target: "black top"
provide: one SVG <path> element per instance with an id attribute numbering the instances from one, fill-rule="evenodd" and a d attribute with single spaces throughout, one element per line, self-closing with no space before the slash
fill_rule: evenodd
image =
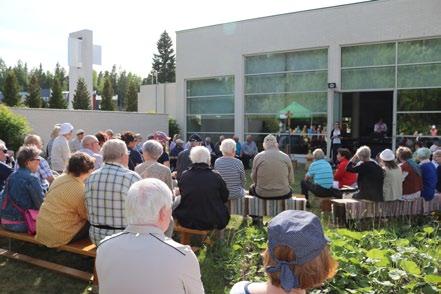
<path id="1" fill-rule="evenodd" d="M 167 152 L 164 151 L 158 159 L 157 162 L 163 164 L 164 164 L 164 162 L 170 161 L 169 156 L 167 153 Z"/>
<path id="2" fill-rule="evenodd" d="M 2 191 L 6 180 L 13 171 L 13 169 L 4 163 L 2 162 L 0 162 L 0 191 Z M 1 149 L 0 152 L 2 152 Z"/>
<path id="3" fill-rule="evenodd" d="M 357 166 L 352 162 L 350 161 L 345 169 L 349 172 L 358 173 L 358 177 L 357 182 L 359 190 L 360 191 L 354 194 L 353 198 L 358 199 L 363 199 L 380 202 L 383 201 L 383 188 L 384 174 L 382 169 L 376 162 L 372 161 L 364 162 Z"/>
<path id="4" fill-rule="evenodd" d="M 439 166 L 438 164 L 437 171 L 437 181 L 436 190 L 441 193 L 441 163 Z"/>
<path id="5" fill-rule="evenodd" d="M 130 170 L 134 171 L 135 167 L 143 162 L 143 159 L 140 153 L 135 149 L 128 148 L 129 152 L 129 161 L 128 166 Z"/>
<path id="6" fill-rule="evenodd" d="M 183 173 L 178 184 L 180 190 L 181 198 L 180 204 L 173 212 L 173 216 L 178 220 L 179 224 L 187 228 L 203 230 L 222 229 L 226 227 L 230 218 L 229 212 L 225 204 L 228 200 L 229 192 L 224 181 L 218 172 L 212 171 L 208 164 L 200 163 L 192 165 L 190 169 Z"/>
<path id="7" fill-rule="evenodd" d="M 190 152 L 190 148 L 188 149 L 183 151 L 179 153 L 177 160 L 176 167 L 177 174 L 176 176 L 178 181 L 179 181 L 183 172 L 187 170 L 190 166 L 191 165 L 191 161 L 189 156 Z"/>

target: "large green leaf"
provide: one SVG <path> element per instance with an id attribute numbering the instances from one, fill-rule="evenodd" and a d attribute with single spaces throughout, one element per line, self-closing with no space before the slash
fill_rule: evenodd
<path id="1" fill-rule="evenodd" d="M 378 249 L 375 248 L 370 250 L 366 253 L 367 257 L 371 258 L 371 259 L 375 260 L 376 265 L 381 266 L 388 266 L 390 263 L 389 259 L 386 254 L 387 254 L 387 251 L 386 250 Z"/>
<path id="2" fill-rule="evenodd" d="M 359 241 L 360 240 L 363 238 L 363 234 L 359 232 L 351 231 L 347 229 L 339 229 L 338 228 L 337 233 L 343 236 L 351 238 Z"/>
<path id="3" fill-rule="evenodd" d="M 428 283 L 437 284 L 441 284 L 441 276 L 439 275 L 426 275 L 424 278 L 424 280 Z"/>
<path id="4" fill-rule="evenodd" d="M 415 275 L 420 275 L 421 273 L 421 271 L 417 264 L 415 262 L 405 259 L 400 262 L 400 267 L 408 273 Z"/>

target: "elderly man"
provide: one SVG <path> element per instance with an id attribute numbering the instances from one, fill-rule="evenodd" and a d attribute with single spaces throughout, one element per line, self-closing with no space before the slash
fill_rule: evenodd
<path id="1" fill-rule="evenodd" d="M 69 145 L 69 141 L 72 136 L 72 131 L 74 128 L 69 122 L 61 124 L 58 137 L 54 139 L 51 152 L 51 164 L 52 169 L 56 171 L 60 174 L 64 171 L 66 167 L 71 154 Z"/>
<path id="2" fill-rule="evenodd" d="M 311 191 L 315 196 L 320 197 L 333 197 L 337 196 L 332 188 L 333 184 L 333 173 L 332 168 L 329 162 L 325 158 L 324 153 L 322 149 L 315 149 L 313 152 L 313 161 L 308 170 L 305 176 L 304 180 L 301 181 L 302 194 L 304 194 L 306 199 L 308 199 L 308 191 Z"/>
<path id="3" fill-rule="evenodd" d="M 128 192 L 125 207 L 128 225 L 124 232 L 114 235 L 103 240 L 97 250 L 96 266 L 100 288 L 100 293 L 171 293 L 175 294 L 184 293 L 204 293 L 198 261 L 190 247 L 180 244 L 165 236 L 164 232 L 169 225 L 172 209 L 172 194 L 169 188 L 161 181 L 157 179 L 145 179 L 134 184 Z"/>
<path id="4" fill-rule="evenodd" d="M 10 166 L 5 163 L 6 161 L 7 148 L 4 142 L 5 141 L 0 140 L 0 192 L 2 191 L 6 180 L 13 171 L 13 170 Z"/>
<path id="5" fill-rule="evenodd" d="M 179 153 L 177 160 L 176 169 L 177 174 L 176 175 L 177 180 L 179 181 L 183 172 L 187 170 L 190 167 L 191 163 L 190 156 L 191 148 L 201 145 L 202 141 L 201 137 L 196 134 L 194 134 L 190 136 L 189 140 L 190 144 L 190 148 L 183 151 Z"/>
<path id="6" fill-rule="evenodd" d="M 73 153 L 81 149 L 81 143 L 84 137 L 84 130 L 82 129 L 78 129 L 76 132 L 76 138 L 69 142 L 70 146 L 71 153 Z"/>
<path id="7" fill-rule="evenodd" d="M 264 150 L 255 156 L 251 176 L 254 184 L 250 188 L 250 194 L 263 199 L 287 199 L 291 198 L 292 191 L 290 185 L 294 178 L 292 163 L 288 155 L 282 152 L 278 148 L 278 144 L 276 138 L 271 134 L 264 137 L 263 146 Z"/>
<path id="8" fill-rule="evenodd" d="M 88 219 L 91 225 L 89 233 L 91 239 L 93 243 L 98 244 L 103 238 L 124 230 L 127 224 L 124 214 L 124 204 L 127 193 L 131 185 L 141 179 L 137 173 L 131 171 L 127 168 L 129 155 L 126 145 L 122 140 L 116 139 L 112 139 L 105 142 L 102 149 L 104 163 L 103 167 L 93 173 L 87 180 L 85 184 L 85 191 L 86 205 L 88 212 Z"/>
<path id="9" fill-rule="evenodd" d="M 250 160 L 254 158 L 254 157 L 258 152 L 257 146 L 254 140 L 252 135 L 247 135 L 246 140 L 242 145 L 242 161 L 245 169 L 249 169 L 250 168 L 249 164 Z"/>
<path id="10" fill-rule="evenodd" d="M 99 154 L 101 147 L 99 144 L 99 140 L 93 135 L 88 135 L 83 138 L 82 143 L 82 147 L 79 151 L 87 154 L 95 158 L 94 169 L 98 169 L 102 166 L 103 162 L 103 158 L 101 154 Z"/>

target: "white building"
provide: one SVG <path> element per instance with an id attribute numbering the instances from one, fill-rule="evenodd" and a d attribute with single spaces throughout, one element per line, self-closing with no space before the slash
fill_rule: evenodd
<path id="1" fill-rule="evenodd" d="M 249 133 L 255 135 L 260 142 L 265 134 L 279 132 L 280 115 L 292 110 L 289 127 L 293 129 L 320 125 L 328 130 L 335 121 L 343 120 L 350 131 L 350 142 L 357 144 L 366 143 L 393 146 L 402 138 L 415 132 L 428 134 L 431 125 L 441 125 L 441 0 L 379 0 L 272 16 L 192 29 L 177 32 L 176 106 L 178 122 L 186 134 L 196 132 L 203 136 L 238 135 L 242 138 Z M 379 118 L 383 118 L 389 129 L 387 136 L 378 142 L 371 140 L 373 125 Z M 301 135 L 291 139 L 293 153 L 305 153 L 306 149 Z M 327 83 L 336 83 L 334 88 Z"/>

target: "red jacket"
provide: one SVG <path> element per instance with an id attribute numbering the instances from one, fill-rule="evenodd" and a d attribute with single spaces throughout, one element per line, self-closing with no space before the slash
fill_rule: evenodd
<path id="1" fill-rule="evenodd" d="M 346 166 L 347 166 L 349 161 L 344 157 L 342 157 L 342 159 L 339 163 L 336 171 L 334 175 L 334 180 L 339 182 L 339 188 L 340 188 L 344 185 L 348 186 L 352 186 L 357 180 L 357 174 L 355 173 L 347 172 L 346 170 Z"/>

